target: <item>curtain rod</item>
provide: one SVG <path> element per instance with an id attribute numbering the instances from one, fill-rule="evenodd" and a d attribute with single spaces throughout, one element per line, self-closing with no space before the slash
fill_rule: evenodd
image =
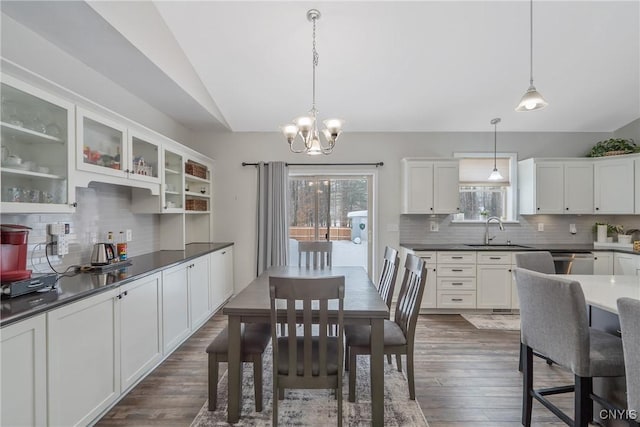
<path id="1" fill-rule="evenodd" d="M 363 163 L 285 163 L 286 166 L 374 166 L 379 167 L 384 165 L 384 162 L 368 163 Z M 246 162 L 242 162 L 242 166 L 258 166 L 259 163 Z M 264 162 L 265 166 L 269 164 L 269 162 Z"/>

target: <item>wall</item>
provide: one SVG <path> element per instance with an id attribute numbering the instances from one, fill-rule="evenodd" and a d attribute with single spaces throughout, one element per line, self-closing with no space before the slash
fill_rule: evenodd
<path id="1" fill-rule="evenodd" d="M 133 239 L 128 245 L 129 257 L 159 250 L 159 214 L 132 214 L 131 209 L 131 188 L 93 182 L 89 188 L 77 188 L 76 193 L 78 206 L 74 214 L 0 214 L 0 221 L 4 224 L 19 224 L 31 227 L 29 237 L 27 269 L 32 269 L 36 272 L 49 271 L 43 247 L 46 242 L 46 225 L 52 223 L 70 223 L 70 253 L 64 257 L 52 256 L 48 257 L 56 270 L 60 271 L 71 265 L 89 264 L 93 243 L 106 241 L 106 232 L 113 231 L 115 235 L 127 229 L 133 230 Z"/>
<path id="2" fill-rule="evenodd" d="M 401 241 L 401 233 L 397 229 L 402 227 L 404 237 L 407 224 L 400 216 L 400 158 L 413 156 L 434 157 L 450 157 L 455 152 L 491 152 L 493 148 L 493 133 L 350 133 L 346 131 L 339 141 L 333 154 L 317 159 L 289 152 L 285 141 L 280 133 L 197 133 L 190 145 L 195 149 L 215 159 L 214 178 L 214 240 L 234 241 L 236 290 L 241 289 L 249 283 L 254 276 L 253 261 L 255 257 L 255 227 L 256 173 L 254 167 L 241 167 L 242 162 L 281 160 L 292 162 L 374 162 L 383 161 L 385 165 L 377 169 L 379 184 L 378 217 L 373 229 L 377 229 L 376 255 L 380 256 L 385 245 L 397 247 Z M 565 157 L 584 156 L 597 141 L 611 137 L 609 133 L 500 133 L 498 151 L 518 152 L 519 159 L 534 157 Z M 465 233 L 480 243 L 484 229 L 481 224 L 469 225 Z M 555 221 L 559 221 L 558 228 L 568 230 L 568 225 L 564 226 L 564 219 L 548 217 L 548 230 L 553 229 Z M 586 237 L 580 234 L 592 220 L 585 220 L 584 224 L 576 219 L 581 239 Z M 530 226 L 522 226 L 519 240 Z M 535 233 L 525 241 L 535 241 L 538 237 Z M 445 236 L 445 224 L 438 236 Z"/>
<path id="3" fill-rule="evenodd" d="M 640 118 L 639 118 L 622 127 L 614 132 L 614 137 L 619 138 L 624 138 L 633 139 L 640 146 Z"/>

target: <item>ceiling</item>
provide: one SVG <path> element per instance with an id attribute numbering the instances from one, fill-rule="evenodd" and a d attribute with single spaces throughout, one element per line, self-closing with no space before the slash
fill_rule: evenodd
<path id="1" fill-rule="evenodd" d="M 500 131 L 611 132 L 640 117 L 640 1 L 534 1 L 534 83 L 550 104 L 545 110 L 518 114 L 513 110 L 529 84 L 529 2 L 525 0 L 499 1 L 286 1 L 197 1 L 107 2 L 2 2 L 3 12 L 40 34 L 186 126 L 198 129 L 230 129 L 234 131 L 272 131 L 310 110 L 312 81 L 311 44 L 312 24 L 306 20 L 307 9 L 316 8 L 323 14 L 317 25 L 317 105 L 320 119 L 336 117 L 346 120 L 345 132 L 491 131 L 490 119 L 501 116 Z M 127 13 L 109 11 L 110 3 L 130 6 Z M 139 25 L 132 25 L 132 11 L 140 14 Z M 130 72 L 137 65 L 145 72 Z M 50 13 L 62 7 L 66 13 Z M 100 39 L 99 52 L 94 40 Z"/>

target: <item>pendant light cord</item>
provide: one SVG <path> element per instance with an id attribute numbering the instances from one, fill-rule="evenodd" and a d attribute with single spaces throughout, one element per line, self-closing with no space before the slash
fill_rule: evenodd
<path id="1" fill-rule="evenodd" d="M 530 85 L 533 86 L 533 0 L 530 0 Z M 314 24 L 315 26 L 315 22 L 314 20 Z"/>
<path id="2" fill-rule="evenodd" d="M 312 20 L 313 24 L 313 38 L 312 61 L 313 66 L 312 81 L 312 110 L 315 114 L 316 110 L 316 100 L 315 96 L 316 92 L 316 68 L 318 64 L 318 54 L 316 48 L 316 22 L 317 18 L 314 17 Z"/>
<path id="3" fill-rule="evenodd" d="M 497 154 L 497 120 L 494 124 L 494 170 L 497 170 L 497 158 L 496 160 Z"/>

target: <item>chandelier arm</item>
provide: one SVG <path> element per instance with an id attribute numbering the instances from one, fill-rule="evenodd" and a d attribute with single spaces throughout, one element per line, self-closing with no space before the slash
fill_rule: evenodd
<path id="1" fill-rule="evenodd" d="M 294 142 L 298 139 L 297 137 L 292 140 L 289 144 L 290 151 L 297 154 L 304 153 L 307 151 L 306 144 L 306 143 L 300 134 L 300 137 L 303 143 L 303 147 L 306 147 L 299 150 L 295 149 L 294 146 Z"/>

